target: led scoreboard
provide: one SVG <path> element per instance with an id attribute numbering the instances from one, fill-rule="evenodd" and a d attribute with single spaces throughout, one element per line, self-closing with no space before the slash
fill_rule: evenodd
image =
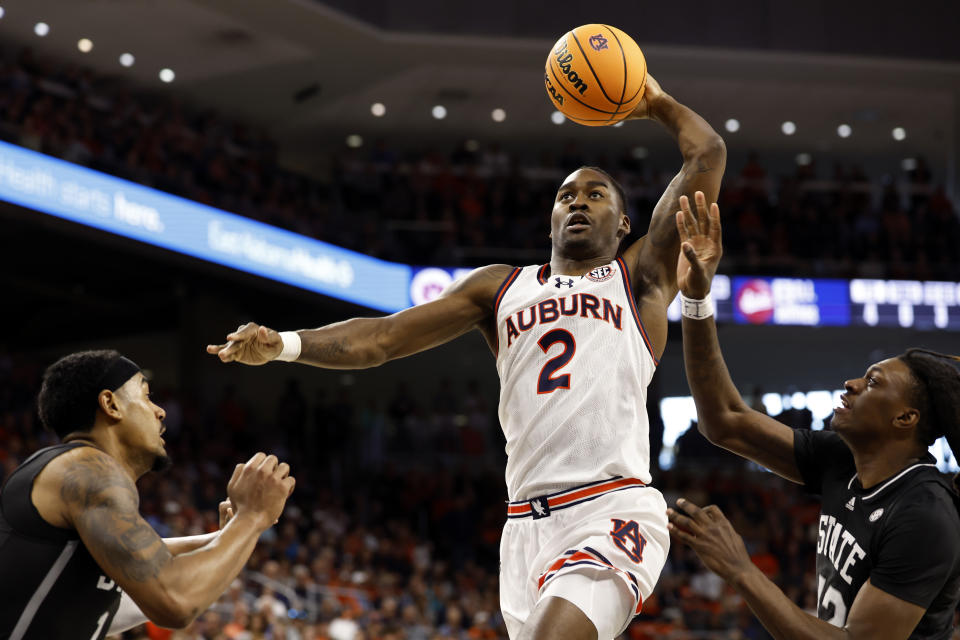
<path id="1" fill-rule="evenodd" d="M 856 279 L 850 281 L 851 320 L 853 325 L 930 329 L 960 330 L 960 283 L 951 282 Z"/>

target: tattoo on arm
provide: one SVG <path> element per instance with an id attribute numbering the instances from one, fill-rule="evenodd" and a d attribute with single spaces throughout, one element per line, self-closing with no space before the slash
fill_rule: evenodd
<path id="1" fill-rule="evenodd" d="M 308 341 L 303 344 L 301 357 L 313 362 L 325 362 L 336 361 L 338 357 L 344 354 L 347 350 L 348 343 L 346 338 L 334 338 L 323 342 L 318 342 Z"/>
<path id="2" fill-rule="evenodd" d="M 64 474 L 60 496 L 76 515 L 73 521 L 84 543 L 95 558 L 104 560 L 113 569 L 121 572 L 130 581 L 144 582 L 157 577 L 160 571 L 171 559 L 172 555 L 158 534 L 138 513 L 139 499 L 135 485 L 116 463 L 107 459 L 104 454 L 84 456 Z"/>

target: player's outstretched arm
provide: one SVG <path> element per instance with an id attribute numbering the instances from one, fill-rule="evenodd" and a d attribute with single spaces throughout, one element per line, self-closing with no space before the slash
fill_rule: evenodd
<path id="1" fill-rule="evenodd" d="M 236 514 L 213 541 L 194 551 L 174 556 L 155 531 L 138 513 L 139 496 L 131 478 L 115 459 L 96 449 L 84 447 L 72 456 L 62 475 L 60 494 L 66 519 L 76 530 L 87 549 L 104 572 L 117 583 L 152 621 L 164 627 L 184 627 L 205 610 L 224 592 L 246 563 L 261 533 L 276 522 L 294 485 L 287 464 L 279 464 L 275 457 L 259 453 L 244 465 L 238 465 L 228 486 L 228 494 L 237 508 Z"/>
<path id="2" fill-rule="evenodd" d="M 794 482 L 803 482 L 795 457 L 792 429 L 746 405 L 734 384 L 726 367 L 717 337 L 716 326 L 712 315 L 703 319 L 693 319 L 685 314 L 682 319 L 684 359 L 687 378 L 697 409 L 699 431 L 713 443 L 751 460 Z M 682 244 L 677 264 L 677 280 L 681 294 L 689 299 L 700 300 L 707 298 L 712 280 L 722 255 L 721 226 L 718 206 L 714 202 L 708 211 L 705 193 L 696 192 L 696 213 L 692 212 L 687 196 L 680 197 L 681 211 L 675 213 L 675 226 Z"/>
<path id="3" fill-rule="evenodd" d="M 677 501 L 677 509 L 668 509 L 669 527 L 674 536 L 694 550 L 708 568 L 735 588 L 770 634 L 778 640 L 907 640 L 925 612 L 925 608 L 896 597 L 866 582 L 858 592 L 842 628 L 803 611 L 793 602 L 751 562 L 742 539 L 718 507 L 712 505 L 702 508 L 683 499 Z M 842 601 L 833 606 L 843 606 Z"/>
<path id="4" fill-rule="evenodd" d="M 314 329 L 297 331 L 301 344 L 296 362 L 331 369 L 357 369 L 378 366 L 388 361 L 408 356 L 441 345 L 481 325 L 491 317 L 497 290 L 513 268 L 506 265 L 491 265 L 476 270 L 451 286 L 437 299 L 384 317 L 372 318 L 356 318 Z M 276 331 L 250 322 L 227 336 L 227 344 L 207 346 L 207 352 L 216 355 L 224 362 L 238 362 L 250 365 L 262 365 L 281 356 L 283 345 L 280 335 Z"/>
<path id="5" fill-rule="evenodd" d="M 647 285 L 637 289 L 645 292 L 656 289 L 665 306 L 671 303 L 677 292 L 674 268 L 679 250 L 679 240 L 673 218 L 677 201 L 682 194 L 692 198 L 694 191 L 702 191 L 710 202 L 716 201 L 726 163 L 726 148 L 723 139 L 702 117 L 667 94 L 652 76 L 648 76 L 643 99 L 629 119 L 652 119 L 664 126 L 677 142 L 683 161 L 680 171 L 670 182 L 653 211 L 648 231 L 642 242 L 638 241 L 625 251 L 624 258 L 633 271 L 636 285 Z"/>

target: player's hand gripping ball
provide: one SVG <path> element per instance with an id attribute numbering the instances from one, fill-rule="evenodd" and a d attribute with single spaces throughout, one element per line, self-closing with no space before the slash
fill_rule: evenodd
<path id="1" fill-rule="evenodd" d="M 570 120 L 588 126 L 603 126 L 615 124 L 630 115 L 643 97 L 647 74 L 646 63 L 642 51 L 632 38 L 619 29 L 603 24 L 588 24 L 573 29 L 559 39 L 548 56 L 545 67 L 545 87 L 552 104 Z"/>

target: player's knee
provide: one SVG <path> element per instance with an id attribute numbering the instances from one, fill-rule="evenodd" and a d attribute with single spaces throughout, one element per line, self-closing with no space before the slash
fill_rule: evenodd
<path id="1" fill-rule="evenodd" d="M 540 600 L 533 613 L 528 619 L 524 625 L 518 640 L 598 640 L 598 633 L 597 628 L 587 615 L 571 602 L 561 597 L 547 597 Z"/>

